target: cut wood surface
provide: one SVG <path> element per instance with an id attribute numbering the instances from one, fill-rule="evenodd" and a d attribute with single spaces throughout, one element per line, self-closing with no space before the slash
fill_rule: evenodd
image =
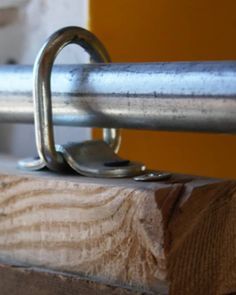
<path id="1" fill-rule="evenodd" d="M 152 183 L 138 183 L 128 179 L 113 180 L 109 179 L 95 179 L 77 176 L 59 175 L 47 172 L 36 172 L 28 173 L 17 170 L 14 161 L 0 157 L 0 259 L 3 263 L 25 266 L 31 266 L 75 274 L 97 280 L 102 283 L 119 286 L 125 288 L 129 287 L 136 291 L 159 294 L 167 293 L 168 285 L 170 294 L 227 294 L 236 292 L 236 258 L 235 232 L 236 182 L 175 175 L 169 181 Z"/>

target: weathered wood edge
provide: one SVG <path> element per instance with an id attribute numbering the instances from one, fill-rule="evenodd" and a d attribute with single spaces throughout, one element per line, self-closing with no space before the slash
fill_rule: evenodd
<path id="1" fill-rule="evenodd" d="M 168 294 L 168 287 L 166 284 L 160 283 L 159 289 L 154 292 L 130 286 L 125 286 L 113 285 L 90 278 L 92 277 L 87 278 L 74 273 L 66 273 L 55 271 L 42 269 L 34 267 L 30 267 L 13 265 L 0 264 L 0 286 L 1 294 L 8 295 L 8 294 L 15 295 L 58 295 L 78 295 L 76 294 L 85 295 L 109 295 L 116 294 L 123 295 L 134 294 L 138 295 L 145 294 L 151 294 L 164 295 Z"/>

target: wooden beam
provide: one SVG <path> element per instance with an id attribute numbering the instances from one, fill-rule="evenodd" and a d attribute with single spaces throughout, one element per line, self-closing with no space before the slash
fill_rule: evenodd
<path id="1" fill-rule="evenodd" d="M 236 182 L 175 175 L 170 181 L 151 183 L 138 183 L 128 179 L 113 180 L 109 179 L 95 179 L 77 176 L 62 176 L 47 172 L 26 173 L 15 169 L 15 161 L 0 157 L 0 260 L 7 264 L 38 267 L 63 272 L 78 274 L 83 277 L 99 280 L 103 284 L 115 285 L 121 288 L 131 288 L 145 292 L 161 292 L 169 286 L 170 294 L 225 294 L 220 292 L 236 292 L 236 280 L 234 274 L 236 267 L 233 260 L 236 255 L 235 234 Z"/>

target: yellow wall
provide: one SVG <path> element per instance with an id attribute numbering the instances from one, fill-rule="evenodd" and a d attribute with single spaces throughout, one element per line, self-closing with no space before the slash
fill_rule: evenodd
<path id="1" fill-rule="evenodd" d="M 215 60 L 236 59 L 236 0 L 105 0 L 90 0 L 90 29 L 103 41 L 111 56 L 113 61 L 120 62 L 172 61 L 193 60 Z M 144 161 L 150 168 L 162 169 L 186 173 L 220 177 L 236 178 L 236 135 L 220 135 L 140 131 L 133 131 L 123 130 L 123 140 L 120 154 L 126 158 Z M 100 133 L 95 129 L 94 138 Z"/>

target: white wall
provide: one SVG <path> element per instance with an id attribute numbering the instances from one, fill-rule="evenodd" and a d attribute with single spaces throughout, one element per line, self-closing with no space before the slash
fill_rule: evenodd
<path id="1" fill-rule="evenodd" d="M 29 4 L 16 10 L 11 10 L 8 12 L 9 16 L 9 23 L 0 26 L 0 64 L 6 63 L 10 60 L 14 60 L 21 64 L 33 64 L 38 51 L 48 36 L 60 28 L 65 26 L 74 25 L 86 27 L 88 16 L 88 0 L 29 0 Z M 20 157 L 30 156 L 36 154 L 34 134 L 33 126 L 27 125 L 12 125 L 2 124 L 0 127 L 0 152 L 7 152 Z M 69 141 L 74 141 L 88 139 L 90 136 L 90 129 L 86 128 L 70 127 L 56 127 L 56 139 L 57 143 L 61 143 Z M 56 62 L 59 63 L 76 63 L 87 62 L 87 55 L 77 46 L 69 46 L 61 53 Z"/>

